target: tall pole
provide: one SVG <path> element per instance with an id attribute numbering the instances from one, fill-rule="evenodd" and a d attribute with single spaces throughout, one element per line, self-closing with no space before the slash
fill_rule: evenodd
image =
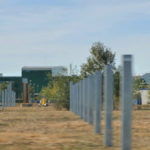
<path id="1" fill-rule="evenodd" d="M 122 116 L 122 120 L 121 137 L 121 150 L 131 150 L 131 122 L 132 116 L 131 118 L 132 108 L 132 56 L 130 55 L 124 55 L 123 58 L 123 65 L 121 77 L 122 77 L 121 90 L 121 100 Z"/>
<path id="2" fill-rule="evenodd" d="M 104 112 L 105 120 L 105 124 L 104 139 L 104 145 L 107 146 L 112 146 L 112 118 L 113 102 L 113 75 L 111 65 L 107 65 L 105 68 L 104 73 L 104 108 L 105 114 Z"/>
<path id="3" fill-rule="evenodd" d="M 102 80 L 101 76 L 101 72 L 99 71 L 95 73 L 94 78 L 94 121 L 95 129 L 95 133 L 100 133 L 101 131 L 101 104 L 102 98 L 101 83 L 101 78 Z"/>
<path id="4" fill-rule="evenodd" d="M 70 106 L 70 111 L 72 111 L 72 82 L 70 82 L 70 104 L 69 102 Z"/>

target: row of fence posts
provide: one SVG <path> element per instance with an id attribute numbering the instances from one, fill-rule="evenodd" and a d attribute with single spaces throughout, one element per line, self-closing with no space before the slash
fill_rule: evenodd
<path id="1" fill-rule="evenodd" d="M 113 73 L 111 65 L 107 65 L 104 70 L 104 72 L 98 71 L 94 74 L 91 75 L 77 83 L 73 84 L 74 83 L 70 83 L 70 111 L 71 111 L 78 115 L 85 121 L 94 126 L 95 133 L 102 133 L 101 122 L 101 115 L 102 107 L 104 108 L 104 119 L 105 123 L 104 134 L 104 145 L 107 146 L 113 146 L 112 139 L 113 135 L 112 134 L 112 122 L 113 100 Z M 121 84 L 120 82 L 121 88 L 121 109 L 120 107 L 121 113 L 121 149 L 124 150 L 131 150 L 131 127 L 132 99 L 132 56 L 130 55 L 123 55 L 122 59 L 121 80 Z M 104 104 L 104 106 L 103 107 L 102 105 L 102 100 Z M 102 79 L 102 76 L 104 76 L 104 79 Z"/>
<path id="2" fill-rule="evenodd" d="M 12 89 L 12 83 L 9 83 L 6 89 L 1 91 L 0 92 L 0 106 L 1 108 L 10 107 L 16 106 L 16 94 Z"/>

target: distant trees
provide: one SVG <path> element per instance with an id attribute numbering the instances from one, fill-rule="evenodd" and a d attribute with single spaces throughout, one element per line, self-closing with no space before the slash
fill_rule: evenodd
<path id="1" fill-rule="evenodd" d="M 90 50 L 90 55 L 87 59 L 87 62 L 82 65 L 81 68 L 81 76 L 84 77 L 88 76 L 88 75 L 93 73 L 98 70 L 102 70 L 103 69 L 105 65 L 110 64 L 113 66 L 114 66 L 114 62 L 115 54 L 111 52 L 111 49 L 106 47 L 103 43 L 97 42 L 93 44 Z"/>

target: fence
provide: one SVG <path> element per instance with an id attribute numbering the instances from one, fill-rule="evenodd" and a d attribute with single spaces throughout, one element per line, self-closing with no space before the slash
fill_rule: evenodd
<path id="1" fill-rule="evenodd" d="M 95 74 L 91 75 L 77 83 L 73 84 L 74 83 L 70 83 L 70 111 L 71 111 L 78 115 L 85 121 L 94 126 L 94 129 L 95 133 L 100 133 L 102 132 L 101 125 L 101 119 L 102 103 L 103 100 L 104 104 L 104 116 L 105 120 L 104 139 L 104 145 L 107 146 L 112 146 L 112 122 L 113 100 L 113 73 L 112 69 L 110 65 L 107 65 L 104 70 L 103 72 L 99 71 L 98 70 Z M 123 55 L 122 59 L 121 80 L 121 84 L 120 82 L 121 88 L 121 122 L 122 126 L 121 127 L 121 149 L 124 150 L 131 150 L 131 124 L 132 102 L 132 56 L 130 55 Z M 102 74 L 104 77 L 104 82 L 102 79 Z M 103 97 L 102 95 L 103 92 Z"/>
<path id="2" fill-rule="evenodd" d="M 9 83 L 6 89 L 1 91 L 0 92 L 0 107 L 2 108 L 16 106 L 16 94 L 12 89 L 12 85 L 13 84 Z"/>

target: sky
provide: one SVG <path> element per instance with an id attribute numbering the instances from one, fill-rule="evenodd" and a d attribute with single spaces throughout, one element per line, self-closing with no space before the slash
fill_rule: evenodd
<path id="1" fill-rule="evenodd" d="M 64 66 L 69 67 L 69 64 L 77 65 L 79 69 L 81 65 L 86 62 L 87 57 L 90 55 L 89 50 L 94 42 L 101 42 L 112 50 L 116 55 L 115 61 L 117 66 L 121 64 L 121 59 L 123 54 L 132 54 L 134 58 L 133 69 L 134 74 L 139 75 L 150 72 L 150 0 L 0 0 L 0 72 L 7 76 L 21 75 L 21 68 L 24 66 Z"/>

